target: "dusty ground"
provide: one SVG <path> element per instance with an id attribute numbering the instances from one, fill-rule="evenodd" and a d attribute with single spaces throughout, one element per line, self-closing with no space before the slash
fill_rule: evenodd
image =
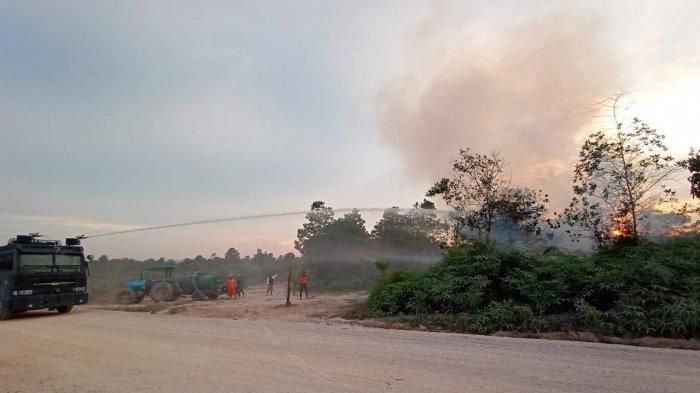
<path id="1" fill-rule="evenodd" d="M 278 307 L 281 298 L 265 299 L 262 293 L 251 293 L 248 298 L 232 302 L 224 300 L 213 303 L 184 303 L 163 309 L 144 303 L 154 312 L 118 312 L 99 309 L 95 306 L 81 308 L 68 315 L 40 312 L 28 313 L 0 324 L 0 392 L 306 392 L 366 392 L 389 391 L 412 392 L 601 392 L 695 392 L 700 384 L 700 352 L 587 343 L 380 329 L 349 325 L 319 316 L 350 304 L 361 295 L 319 296 L 288 309 Z"/>
<path id="2" fill-rule="evenodd" d="M 236 299 L 230 299 L 226 296 L 221 296 L 217 301 L 202 301 L 194 302 L 188 297 L 183 297 L 174 303 L 154 303 L 148 299 L 139 304 L 133 305 L 94 305 L 89 307 L 105 310 L 118 311 L 149 312 L 167 314 L 175 314 L 196 317 L 225 318 L 243 318 L 255 320 L 261 318 L 283 320 L 306 320 L 310 318 L 323 318 L 335 316 L 365 298 L 366 294 L 362 293 L 330 294 L 317 295 L 312 292 L 310 298 L 299 301 L 298 294 L 292 297 L 292 307 L 285 307 L 285 294 L 280 286 L 276 287 L 273 296 L 265 296 L 266 286 L 256 286 L 247 289 L 246 296 Z"/>

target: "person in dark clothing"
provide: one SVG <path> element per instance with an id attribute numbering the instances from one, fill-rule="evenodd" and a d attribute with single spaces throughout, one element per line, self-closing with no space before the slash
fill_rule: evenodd
<path id="1" fill-rule="evenodd" d="M 269 274 L 266 280 L 267 285 L 267 289 L 266 296 L 268 296 L 268 295 L 272 296 L 273 292 L 274 282 L 274 277 L 270 274 Z"/>
<path id="2" fill-rule="evenodd" d="M 237 278 L 237 287 L 236 285 L 237 291 L 237 296 L 240 297 L 245 297 L 244 286 L 244 280 L 242 275 L 238 275 Z"/>

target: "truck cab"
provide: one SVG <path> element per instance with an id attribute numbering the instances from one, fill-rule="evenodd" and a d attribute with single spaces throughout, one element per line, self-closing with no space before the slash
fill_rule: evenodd
<path id="1" fill-rule="evenodd" d="M 74 305 L 86 304 L 88 301 L 87 284 L 88 267 L 79 238 L 67 238 L 65 244 L 54 240 L 41 240 L 36 235 L 17 235 L 4 246 L 0 246 L 0 320 L 9 319 L 12 314 L 31 310 L 44 309 L 55 310 L 59 313 L 66 313 L 71 311 Z"/>

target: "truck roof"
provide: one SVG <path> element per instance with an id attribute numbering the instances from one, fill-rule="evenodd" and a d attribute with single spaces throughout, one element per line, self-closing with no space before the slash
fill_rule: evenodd
<path id="1" fill-rule="evenodd" d="M 24 235 L 18 235 L 17 237 L 9 240 L 6 246 L 0 246 L 0 252 L 5 251 L 12 251 L 16 250 L 22 252 L 52 253 L 71 254 L 83 254 L 83 247 L 77 242 L 79 244 L 73 244 L 77 241 L 72 241 L 73 245 L 62 245 L 60 241 L 56 240 L 48 240 L 38 239 L 35 237 Z"/>

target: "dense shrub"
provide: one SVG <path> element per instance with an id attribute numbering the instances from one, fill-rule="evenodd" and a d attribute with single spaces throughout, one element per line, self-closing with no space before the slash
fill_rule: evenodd
<path id="1" fill-rule="evenodd" d="M 457 329 L 485 333 L 501 330 L 551 331 L 572 329 L 589 330 L 597 333 L 629 337 L 655 336 L 696 338 L 700 336 L 700 236 L 674 238 L 662 243 L 651 243 L 600 250 L 590 256 L 579 256 L 558 252 L 536 253 L 521 251 L 503 251 L 486 246 L 461 247 L 449 250 L 442 261 L 423 273 L 394 272 L 380 280 L 374 288 L 368 300 L 369 309 L 376 315 L 390 316 L 403 314 L 440 316 L 441 321 Z"/>
<path id="2" fill-rule="evenodd" d="M 404 313 L 412 313 L 415 309 L 415 296 L 417 292 L 416 278 L 420 276 L 404 271 L 397 271 L 382 279 L 377 284 L 368 300 L 368 306 L 371 310 L 380 311 L 386 315 L 392 315 Z"/>

